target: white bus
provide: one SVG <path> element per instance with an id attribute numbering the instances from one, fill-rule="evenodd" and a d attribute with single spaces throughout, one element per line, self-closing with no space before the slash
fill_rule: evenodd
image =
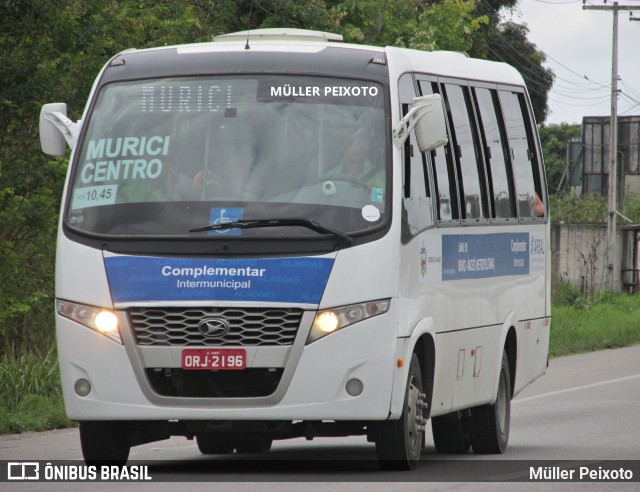
<path id="1" fill-rule="evenodd" d="M 220 36 L 210 43 L 125 51 L 111 58 L 97 78 L 80 122 L 68 120 L 64 103 L 45 105 L 40 116 L 43 152 L 64 156 L 66 140 L 72 151 L 61 214 L 56 261 L 56 332 L 67 416 L 79 422 L 83 456 L 89 462 L 126 461 L 132 446 L 176 436 L 195 438 L 202 454 L 268 452 L 273 440 L 300 437 L 367 435 L 383 468 L 410 469 L 419 461 L 428 419 L 438 453 L 503 453 L 508 443 L 511 398 L 546 371 L 550 318 L 550 268 L 548 202 L 539 141 L 523 77 L 510 66 L 449 53 L 343 44 L 340 35 L 311 31 L 274 28 Z"/>

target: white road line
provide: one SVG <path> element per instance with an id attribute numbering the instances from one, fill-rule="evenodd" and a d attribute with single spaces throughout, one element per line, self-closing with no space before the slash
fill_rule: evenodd
<path id="1" fill-rule="evenodd" d="M 519 398 L 514 399 L 511 403 L 520 403 L 547 397 L 591 388 L 626 381 L 640 378 L 640 374 L 639 374 L 629 376 L 613 379 L 603 381 L 586 385 L 569 388 L 561 390 L 554 391 L 519 399 Z"/>

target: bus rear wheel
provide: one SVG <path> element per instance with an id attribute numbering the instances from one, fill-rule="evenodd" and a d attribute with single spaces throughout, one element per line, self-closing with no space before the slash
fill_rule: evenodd
<path id="1" fill-rule="evenodd" d="M 470 438 L 473 449 L 476 454 L 503 454 L 506 450 L 509 436 L 510 422 L 511 383 L 509 373 L 509 364 L 506 352 L 504 351 L 499 379 L 497 398 L 494 404 L 477 407 L 471 410 L 470 425 Z"/>
<path id="2" fill-rule="evenodd" d="M 376 439 L 376 452 L 380 468 L 386 470 L 410 470 L 415 468 L 420 456 L 422 447 L 424 430 L 426 422 L 423 415 L 424 401 L 420 364 L 417 356 L 413 354 L 411 360 L 405 393 L 403 411 L 400 419 L 387 421 L 380 423 L 377 430 Z"/>
<path id="3" fill-rule="evenodd" d="M 455 415 L 446 415 L 439 417 L 433 417 L 431 421 L 433 438 L 436 450 L 439 454 L 464 454 L 470 449 L 470 442 L 467 431 L 466 420 Z"/>
<path id="4" fill-rule="evenodd" d="M 128 459 L 131 447 L 129 427 L 126 422 L 106 421 L 84 421 L 79 424 L 81 447 L 85 462 L 90 465 L 125 465 Z"/>

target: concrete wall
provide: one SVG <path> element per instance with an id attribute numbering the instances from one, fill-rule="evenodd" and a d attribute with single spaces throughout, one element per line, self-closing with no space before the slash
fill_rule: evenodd
<path id="1" fill-rule="evenodd" d="M 610 272 L 608 268 L 607 233 L 606 225 L 581 225 L 557 223 L 551 225 L 552 277 L 552 281 L 554 285 L 560 280 L 567 281 L 580 288 L 583 294 L 590 295 L 608 289 Z M 624 266 L 625 262 L 621 255 L 623 249 L 622 238 L 625 232 L 618 230 L 618 242 L 619 256 Z"/>

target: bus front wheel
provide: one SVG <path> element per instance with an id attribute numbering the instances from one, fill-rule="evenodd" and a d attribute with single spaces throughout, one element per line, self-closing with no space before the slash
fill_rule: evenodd
<path id="1" fill-rule="evenodd" d="M 81 447 L 85 462 L 90 465 L 125 465 L 128 459 L 131 447 L 129 435 L 130 435 L 127 423 L 114 421 L 84 421 L 79 424 Z"/>
<path id="2" fill-rule="evenodd" d="M 389 470 L 409 470 L 414 469 L 420 457 L 423 439 L 425 420 L 423 415 L 424 401 L 420 364 L 417 356 L 413 353 L 410 364 L 402 414 L 400 419 L 387 421 L 380 423 L 377 430 L 376 439 L 376 451 L 379 464 L 382 469 Z"/>

